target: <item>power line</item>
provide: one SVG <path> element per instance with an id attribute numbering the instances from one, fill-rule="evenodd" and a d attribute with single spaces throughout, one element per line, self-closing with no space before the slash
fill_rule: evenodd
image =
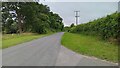
<path id="1" fill-rule="evenodd" d="M 75 11 L 75 15 L 76 21 L 76 25 L 78 25 L 78 18 L 80 17 L 79 14 L 80 11 Z"/>

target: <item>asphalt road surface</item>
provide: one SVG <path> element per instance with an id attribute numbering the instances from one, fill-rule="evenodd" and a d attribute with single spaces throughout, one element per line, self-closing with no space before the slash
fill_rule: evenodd
<path id="1" fill-rule="evenodd" d="M 112 63 L 98 59 L 92 57 L 88 57 L 80 54 L 78 54 L 62 46 L 61 45 L 60 43 L 62 35 L 65 33 L 61 32 L 59 33 L 58 33 L 45 37 L 38 39 L 28 42 L 17 45 L 9 48 L 3 49 L 2 54 L 2 65 L 5 66 L 116 66 L 117 64 Z"/>

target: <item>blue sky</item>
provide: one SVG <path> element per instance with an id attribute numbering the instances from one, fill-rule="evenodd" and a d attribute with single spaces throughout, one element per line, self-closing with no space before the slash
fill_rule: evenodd
<path id="1" fill-rule="evenodd" d="M 69 26 L 70 24 L 75 23 L 75 15 L 74 11 L 79 10 L 80 12 L 79 24 L 88 22 L 95 19 L 105 16 L 108 14 L 110 14 L 118 10 L 118 3 L 116 2 L 43 2 L 43 4 L 48 5 L 53 12 L 58 14 L 63 18 L 63 22 L 65 26 Z"/>

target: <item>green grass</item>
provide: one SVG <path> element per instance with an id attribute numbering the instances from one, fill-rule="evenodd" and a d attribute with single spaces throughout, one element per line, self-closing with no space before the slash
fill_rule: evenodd
<path id="1" fill-rule="evenodd" d="M 112 44 L 106 41 L 105 41 L 98 39 L 98 37 L 93 36 L 89 36 L 80 34 L 66 33 L 65 33 L 62 38 L 62 42 L 61 40 L 62 45 L 63 45 L 68 48 L 78 53 L 85 55 L 92 56 L 102 59 L 109 61 L 116 62 L 118 62 L 118 45 Z"/>
<path id="2" fill-rule="evenodd" d="M 52 34 L 53 33 L 47 34 L 39 34 L 29 33 L 25 33 L 20 35 L 16 34 L 12 35 L 10 34 L 6 34 L 2 36 L 2 47 L 0 47 L 1 48 L 3 49 L 6 48 L 13 46 L 14 46 L 21 43 L 30 41 L 38 38 Z"/>

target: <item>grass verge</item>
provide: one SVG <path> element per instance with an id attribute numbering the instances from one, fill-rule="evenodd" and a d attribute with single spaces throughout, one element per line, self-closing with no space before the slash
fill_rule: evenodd
<path id="1" fill-rule="evenodd" d="M 45 34 L 39 34 L 29 33 L 25 33 L 20 35 L 16 34 L 12 34 L 14 35 L 8 34 L 6 34 L 2 36 L 2 47 L 0 47 L 1 48 L 3 49 L 6 48 L 13 46 L 14 46 L 21 43 L 30 41 L 41 37 L 47 36 L 53 33 Z"/>
<path id="2" fill-rule="evenodd" d="M 101 40 L 94 36 L 89 36 L 80 34 L 66 33 L 63 35 L 61 42 L 62 44 L 63 45 L 68 48 L 78 53 L 85 55 L 92 56 L 102 59 L 109 61 L 116 62 L 118 62 L 118 45 L 112 44 L 103 40 Z"/>

